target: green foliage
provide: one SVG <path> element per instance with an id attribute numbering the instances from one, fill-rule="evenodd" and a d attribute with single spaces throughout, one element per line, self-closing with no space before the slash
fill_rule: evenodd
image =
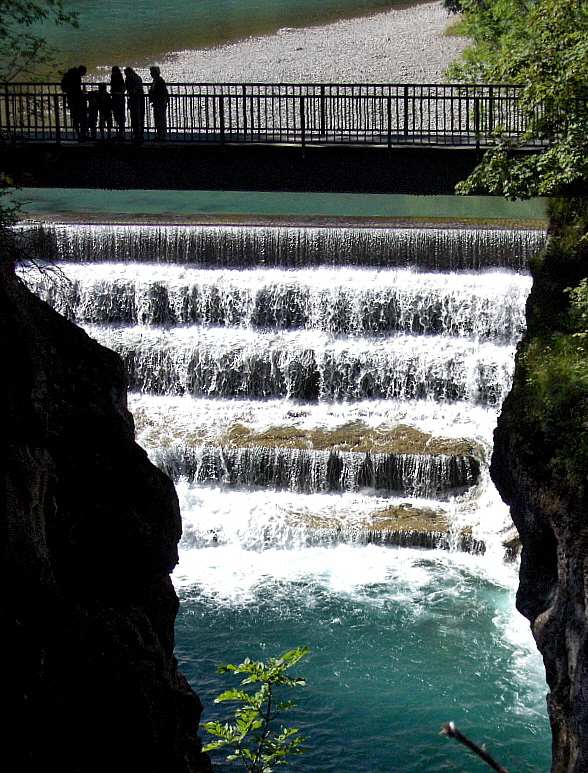
<path id="1" fill-rule="evenodd" d="M 4 229 L 16 223 L 18 216 L 20 205 L 9 200 L 7 201 L 5 197 L 13 191 L 13 181 L 8 177 L 4 173 L 0 172 L 0 230 Z"/>
<path id="2" fill-rule="evenodd" d="M 527 118 L 529 129 L 518 141 L 497 134 L 496 146 L 488 152 L 472 176 L 458 187 L 461 194 L 482 190 L 512 198 L 526 198 L 537 195 L 556 195 L 588 177 L 588 3 L 581 0 L 462 0 L 463 31 L 473 41 L 461 60 L 449 70 L 450 77 L 469 82 L 505 83 L 521 85 L 521 109 Z M 545 149 L 536 154 L 521 153 L 520 149 L 530 138 L 545 141 Z"/>
<path id="3" fill-rule="evenodd" d="M 551 198 L 548 205 L 549 233 L 560 240 L 571 236 L 570 248 L 583 236 L 588 233 L 588 198 Z"/>
<path id="4" fill-rule="evenodd" d="M 17 78 L 31 75 L 36 67 L 51 61 L 54 52 L 42 36 L 33 31 L 33 25 L 43 21 L 52 21 L 56 24 L 70 24 L 77 27 L 77 19 L 75 13 L 64 11 L 63 0 L 0 0 L 0 81 L 9 81 Z"/>
<path id="5" fill-rule="evenodd" d="M 277 658 L 269 658 L 267 662 L 253 661 L 248 658 L 239 665 L 222 665 L 218 667 L 219 673 L 246 674 L 239 687 L 227 690 L 215 699 L 215 703 L 227 701 L 240 701 L 234 714 L 235 723 L 208 722 L 204 725 L 205 729 L 219 739 L 203 747 L 206 752 L 228 746 L 233 749 L 228 759 L 239 759 L 250 773 L 271 773 L 275 766 L 284 763 L 289 755 L 302 753 L 301 743 L 304 739 L 298 735 L 299 730 L 280 726 L 277 732 L 270 727 L 281 714 L 294 706 L 293 702 L 277 700 L 275 690 L 279 687 L 293 687 L 306 684 L 305 678 L 292 678 L 284 672 L 300 661 L 308 652 L 308 647 L 300 647 Z M 259 683 L 259 689 L 248 691 L 242 687 Z"/>
<path id="6" fill-rule="evenodd" d="M 588 332 L 588 279 L 584 278 L 580 282 L 578 286 L 573 288 L 567 288 L 570 298 L 570 315 L 573 326 L 576 330 L 574 335 L 578 338 L 586 339 Z"/>
<path id="7" fill-rule="evenodd" d="M 532 454 L 546 453 L 548 457 L 546 470 L 558 490 L 569 499 L 581 499 L 586 480 L 586 470 L 588 466 L 588 352 L 584 336 L 555 334 L 547 339 L 538 338 L 532 341 L 521 357 L 524 376 L 524 401 L 523 408 L 527 424 L 533 426 L 535 431 L 526 433 L 527 442 L 540 439 L 539 443 L 529 449 Z"/>
<path id="8" fill-rule="evenodd" d="M 550 239 L 545 253 L 532 262 L 533 286 L 527 306 L 528 329 L 518 355 L 513 389 L 509 398 L 508 414 L 513 441 L 521 455 L 526 458 L 525 467 L 537 475 L 537 488 L 561 495 L 564 501 L 582 510 L 588 491 L 586 472 L 588 468 L 588 201 L 584 199 L 553 200 L 550 205 Z"/>

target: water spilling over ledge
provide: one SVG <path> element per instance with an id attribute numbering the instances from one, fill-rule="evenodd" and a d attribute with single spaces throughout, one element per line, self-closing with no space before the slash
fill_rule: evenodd
<path id="1" fill-rule="evenodd" d="M 524 325 L 524 302 L 530 288 L 530 277 L 521 274 L 489 273 L 482 285 L 476 273 L 442 274 L 424 274 L 411 268 L 386 270 L 334 268 L 292 269 L 286 273 L 275 269 L 200 269 L 174 265 L 144 265 L 138 273 L 134 265 L 105 263 L 96 265 L 63 264 L 61 279 L 53 273 L 31 273 L 27 278 L 29 285 L 38 296 L 49 302 L 63 315 L 79 324 L 141 325 L 169 327 L 190 325 L 236 327 L 255 329 L 296 329 L 319 330 L 337 335 L 382 336 L 400 332 L 416 335 L 445 335 L 514 343 L 520 338 Z"/>
<path id="2" fill-rule="evenodd" d="M 480 463 L 475 457 L 459 455 L 411 454 L 367 454 L 334 450 L 306 450 L 276 447 L 216 448 L 207 446 L 199 448 L 176 447 L 156 449 L 152 456 L 156 464 L 176 482 L 182 478 L 199 483 L 219 482 L 225 485 L 247 487 L 263 487 L 307 493 L 319 493 L 368 490 L 380 494 L 403 494 L 441 500 L 462 493 L 479 481 Z"/>
<path id="3" fill-rule="evenodd" d="M 466 340 L 438 337 L 415 338 L 408 336 L 386 339 L 339 339 L 312 332 L 296 333 L 259 333 L 251 331 L 181 328 L 164 331 L 148 328 L 116 328 L 91 326 L 86 329 L 92 337 L 121 355 L 128 371 L 131 388 L 153 394 L 180 394 L 215 397 L 284 398 L 306 401 L 320 400 L 405 399 L 432 397 L 437 400 L 465 400 L 496 405 L 504 398 L 512 376 L 512 349 L 487 342 L 478 346 Z"/>
<path id="4" fill-rule="evenodd" d="M 285 502 L 284 497 L 328 497 L 302 528 L 305 534 L 362 534 L 362 541 L 464 547 L 467 540 L 448 542 L 441 526 L 370 528 L 370 520 L 398 495 L 407 498 L 406 506 L 424 498 L 438 514 L 450 502 L 447 530 L 481 544 L 510 525 L 490 493 L 486 462 L 495 414 L 511 384 L 515 346 L 524 328 L 523 308 L 530 284 L 525 265 L 544 243 L 544 231 L 532 228 L 398 226 L 389 228 L 351 225 L 309 226 L 284 225 L 74 224 L 49 223 L 23 226 L 20 233 L 43 257 L 57 262 L 56 272 L 28 276 L 35 291 L 100 342 L 120 353 L 126 366 L 142 442 L 163 469 L 194 492 L 212 490 L 247 497 L 259 490 L 266 492 L 262 507 L 274 524 L 287 523 L 308 505 Z M 368 518 L 359 531 L 316 526 L 324 504 L 333 525 L 349 494 L 358 498 L 354 507 Z M 366 420 L 378 440 L 373 448 L 356 434 Z M 405 440 L 424 432 L 424 445 Z M 405 447 L 393 447 L 402 435 Z M 272 503 L 270 491 L 283 497 Z M 241 530 L 235 539 L 249 541 Z"/>
<path id="5" fill-rule="evenodd" d="M 330 230 L 221 228 L 198 230 L 144 225 L 119 227 L 49 226 L 63 258 L 53 275 L 23 274 L 38 293 L 97 339 L 121 352 L 134 390 L 128 395 L 140 445 L 175 479 L 182 515 L 181 559 L 172 579 L 182 599 L 176 637 L 178 658 L 210 708 L 222 686 L 202 684 L 202 661 L 225 662 L 264 650 L 278 653 L 306 640 L 312 644 L 314 666 L 304 717 L 318 734 L 319 757 L 301 758 L 302 772 L 323 771 L 325 748 L 336 756 L 352 736 L 359 750 L 353 764 L 362 773 L 388 770 L 390 754 L 372 755 L 375 746 L 403 754 L 401 770 L 420 773 L 423 759 L 431 759 L 431 743 L 406 738 L 406 714 L 416 726 L 438 728 L 436 712 L 450 704 L 484 711 L 490 725 L 500 705 L 508 738 L 529 735 L 526 759 L 534 759 L 544 700 L 540 674 L 529 688 L 528 645 L 522 644 L 514 606 L 514 566 L 503 561 L 517 552 L 508 513 L 489 480 L 488 464 L 497 412 L 511 382 L 515 347 L 524 325 L 523 310 L 530 283 L 524 264 L 544 235 L 537 231 L 523 249 L 523 235 L 489 229 L 459 229 L 454 249 L 449 238 L 443 247 L 418 229 L 373 229 L 366 228 Z M 402 706 L 402 717 L 391 716 L 392 704 Z"/>
<path id="6" fill-rule="evenodd" d="M 243 268 L 263 265 L 287 268 L 329 265 L 398 267 L 415 265 L 430 271 L 450 271 L 506 268 L 524 272 L 530 258 L 538 252 L 545 242 L 544 230 L 537 229 L 516 229 L 507 231 L 495 228 L 406 228 L 308 227 L 282 226 L 274 227 L 218 225 L 71 225 L 46 223 L 41 225 L 23 227 L 22 235 L 36 244 L 37 254 L 48 261 L 162 263 L 178 263 L 197 266 Z"/>

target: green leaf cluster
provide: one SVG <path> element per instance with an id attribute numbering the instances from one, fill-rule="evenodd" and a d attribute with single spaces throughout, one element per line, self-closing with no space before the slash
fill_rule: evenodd
<path id="1" fill-rule="evenodd" d="M 527 121 L 527 132 L 516 140 L 497 133 L 496 145 L 488 151 L 472 176 L 458 187 L 461 194 L 483 190 L 513 198 L 526 198 L 538 195 L 557 195 L 584 180 L 588 174 L 588 6 L 585 0 L 462 0 L 463 32 L 473 41 L 462 57 L 449 71 L 450 78 L 475 83 L 519 84 L 521 91 L 520 107 Z M 543 141 L 544 149 L 534 155 L 521 151 L 530 139 Z"/>
<path id="2" fill-rule="evenodd" d="M 240 705 L 234 711 L 234 723 L 209 722 L 204 725 L 205 729 L 218 738 L 204 747 L 205 752 L 229 746 L 232 750 L 227 759 L 239 759 L 250 773 L 271 773 L 274 767 L 285 762 L 288 756 L 302 753 L 301 743 L 305 740 L 299 734 L 299 730 L 281 725 L 276 731 L 273 724 L 283 713 L 296 705 L 288 700 L 277 700 L 276 688 L 301 686 L 307 683 L 303 677 L 291 677 L 285 672 L 300 661 L 309 651 L 305 646 L 290 651 L 277 658 L 270 658 L 265 662 L 246 659 L 239 665 L 226 664 L 218 667 L 219 673 L 245 675 L 238 687 L 227 690 L 215 698 L 215 703 L 238 701 Z M 256 690 L 243 689 L 248 685 L 260 685 Z"/>

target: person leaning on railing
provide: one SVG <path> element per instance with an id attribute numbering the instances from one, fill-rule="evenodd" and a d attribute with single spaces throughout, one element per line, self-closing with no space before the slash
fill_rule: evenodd
<path id="1" fill-rule="evenodd" d="M 119 66 L 113 66 L 111 70 L 110 87 L 110 92 L 112 99 L 112 113 L 117 127 L 116 140 L 124 140 L 126 116 L 125 103 L 125 81 Z"/>
<path id="2" fill-rule="evenodd" d="M 63 76 L 60 84 L 61 90 L 65 93 L 72 123 L 73 128 L 79 142 L 85 142 L 87 133 L 87 98 L 82 86 L 82 78 L 87 74 L 87 68 L 83 65 L 70 68 Z"/>
<path id="3" fill-rule="evenodd" d="M 153 108 L 155 132 L 156 140 L 161 141 L 166 140 L 167 128 L 167 109 L 169 102 L 169 93 L 165 82 L 160 73 L 160 68 L 156 66 L 150 66 L 150 73 L 153 80 L 149 87 L 148 98 Z"/>
<path id="4" fill-rule="evenodd" d="M 142 79 L 132 68 L 128 67 L 124 69 L 125 79 L 125 90 L 127 94 L 128 105 L 131 122 L 131 128 L 133 140 L 137 145 L 143 143 L 145 110 L 145 98 Z"/>

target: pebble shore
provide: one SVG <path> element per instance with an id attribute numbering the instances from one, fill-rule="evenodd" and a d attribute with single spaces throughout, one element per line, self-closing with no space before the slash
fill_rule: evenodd
<path id="1" fill-rule="evenodd" d="M 159 65 L 167 82 L 219 82 L 298 83 L 313 82 L 338 83 L 436 83 L 444 80 L 444 72 L 450 63 L 459 57 L 466 45 L 466 39 L 444 35 L 445 28 L 454 20 L 438 1 L 350 20 L 309 28 L 284 28 L 272 35 L 255 37 L 216 48 L 169 53 Z"/>

